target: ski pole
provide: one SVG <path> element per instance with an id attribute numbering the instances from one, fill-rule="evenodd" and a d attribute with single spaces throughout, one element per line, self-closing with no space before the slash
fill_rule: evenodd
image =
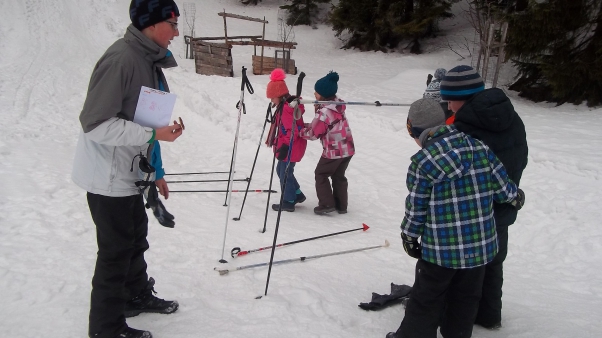
<path id="1" fill-rule="evenodd" d="M 270 203 L 271 193 L 268 193 L 265 212 L 264 217 L 264 223 L 263 228 L 261 232 L 264 233 L 266 232 L 267 221 Z M 274 155 L 272 159 L 271 173 L 270 177 L 269 186 L 270 191 L 272 189 L 276 156 Z M 284 101 L 281 101 L 278 106 L 273 116 L 272 115 L 272 120 L 276 119 L 276 122 L 280 113 L 281 114 L 284 105 Z M 278 126 L 276 126 L 274 137 L 276 139 L 278 138 L 279 130 Z"/>
<path id="2" fill-rule="evenodd" d="M 412 104 L 400 103 L 382 103 L 378 101 L 372 102 L 347 102 L 331 101 L 327 101 L 305 100 L 300 100 L 301 105 L 302 104 L 324 104 L 347 105 L 367 105 L 380 107 L 381 106 L 409 106 Z"/>
<path id="3" fill-rule="evenodd" d="M 329 253 L 310 256 L 304 256 L 296 258 L 282 260 L 270 262 L 254 264 L 244 266 L 240 266 L 232 269 L 223 269 L 213 268 L 221 275 L 225 275 L 230 272 L 247 269 L 269 265 L 274 265 L 288 263 L 298 261 L 304 262 L 310 259 L 314 259 L 331 256 L 346 254 L 356 252 L 368 250 L 384 247 L 389 247 L 390 243 L 385 239 L 385 244 L 361 248 L 342 251 L 333 252 Z"/>
<path id="4" fill-rule="evenodd" d="M 359 228 L 343 231 L 333 233 L 314 237 L 293 241 L 276 245 L 277 248 L 285 246 L 313 240 L 328 237 L 342 234 L 346 233 L 361 230 L 366 231 L 370 228 L 364 223 L 363 226 Z M 231 251 L 231 256 L 234 258 L 246 255 L 255 252 L 257 252 L 272 248 L 272 246 L 269 246 L 261 248 L 243 251 L 238 247 L 233 248 Z"/>
<path id="5" fill-rule="evenodd" d="M 225 179 L 217 179 L 215 180 L 191 180 L 171 181 L 166 181 L 166 183 L 174 184 L 179 183 L 199 183 L 216 182 L 220 182 L 229 181 Z M 247 178 L 243 179 L 234 179 L 231 181 L 244 182 L 242 181 L 249 182 L 250 180 L 250 178 Z"/>
<path id="6" fill-rule="evenodd" d="M 183 173 L 168 173 L 164 174 L 165 176 L 170 175 L 196 175 L 213 174 L 230 173 L 230 171 L 215 171 L 213 172 L 201 172 Z M 236 173 L 236 171 L 233 172 Z"/>
<path id="7" fill-rule="evenodd" d="M 242 113 L 245 108 L 244 102 L 245 84 L 250 94 L 255 93 L 247 77 L 246 72 L 246 68 L 242 65 L 242 69 L 241 90 L 240 99 L 237 105 L 238 111 L 238 118 L 236 130 L 230 171 L 229 178 L 228 191 L 226 195 L 226 202 L 227 206 L 226 219 L 225 223 L 223 241 L 221 259 L 218 261 L 221 263 L 228 263 L 224 258 L 225 245 L 227 232 L 230 208 L 230 201 L 232 193 L 232 185 L 233 173 L 235 169 L 236 159 L 237 146 L 240 126 L 241 118 Z"/>
<path id="8" fill-rule="evenodd" d="M 300 112 L 299 103 L 302 90 L 302 86 L 305 73 L 301 72 L 298 78 L 296 90 L 296 99 L 297 103 L 294 108 L 288 152 L 287 157 L 288 158 L 285 170 L 283 183 L 281 188 L 282 190 L 278 211 L 271 253 L 265 290 L 265 295 L 267 295 L 272 265 L 274 255 L 282 210 L 282 205 L 284 200 L 285 190 L 287 182 L 290 165 L 291 156 L 294 143 L 294 139 L 297 120 L 301 117 L 302 113 Z"/>
<path id="9" fill-rule="evenodd" d="M 266 116 L 260 137 L 257 150 L 256 153 L 253 163 L 250 175 L 248 179 L 247 190 L 248 190 L 250 185 L 254 170 L 257 160 L 259 151 L 261 146 L 261 142 L 264 134 L 267 123 L 270 119 L 271 109 L 271 103 L 269 103 L 267 109 Z M 238 217 L 233 218 L 233 220 L 238 221 L 241 219 L 242 214 L 246 200 L 247 196 L 247 193 L 245 193 L 241 207 L 240 212 Z"/>
<path id="10" fill-rule="evenodd" d="M 250 191 L 248 192 L 267 193 L 277 193 L 277 191 L 273 190 L 261 189 L 257 189 L 259 190 L 196 190 L 176 191 L 170 191 L 170 193 L 187 193 L 208 192 L 231 192 L 236 193 Z"/>
<path id="11" fill-rule="evenodd" d="M 246 69 L 243 65 L 242 69 L 241 90 L 241 95 L 236 107 L 238 110 L 238 116 L 237 127 L 234 142 L 232 153 L 228 183 L 226 190 L 229 190 L 232 184 L 231 180 L 233 172 L 235 165 L 235 158 L 237 154 L 237 147 L 239 131 L 241 119 L 241 112 L 246 115 L 246 107 L 244 101 L 245 85 L 250 94 L 254 94 L 254 90 L 250 83 L 246 74 Z M 226 199 L 223 206 L 227 206 L 229 197 L 226 193 Z M 229 210 L 227 216 L 227 218 L 229 214 Z"/>
<path id="12" fill-rule="evenodd" d="M 240 123 L 240 111 L 238 120 L 236 133 L 232 151 L 230 167 L 230 170 L 228 174 L 227 184 L 226 191 L 229 191 L 230 187 L 230 183 L 233 176 L 232 172 L 236 154 L 237 148 L 238 130 Z M 224 206 L 228 206 L 228 194 L 226 194 L 226 198 L 224 202 Z M 243 94 L 244 96 L 244 92 L 243 90 Z"/>

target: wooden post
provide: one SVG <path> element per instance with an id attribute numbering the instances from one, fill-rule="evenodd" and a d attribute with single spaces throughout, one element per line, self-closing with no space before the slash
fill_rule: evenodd
<path id="1" fill-rule="evenodd" d="M 492 87 L 496 89 L 497 85 L 498 77 L 501 65 L 504 61 L 505 55 L 504 47 L 505 49 L 505 43 L 508 27 L 508 22 L 504 22 L 502 25 L 501 30 L 502 30 L 501 39 L 499 46 L 499 51 L 496 66 L 493 82 Z"/>
<path id="2" fill-rule="evenodd" d="M 494 33 L 495 29 L 495 23 L 491 23 L 489 26 L 488 36 L 487 43 L 485 50 L 485 54 L 483 68 L 482 74 L 483 80 L 486 83 L 488 69 L 488 65 L 491 51 L 491 47 Z"/>
<path id="3" fill-rule="evenodd" d="M 264 50 L 265 32 L 265 15 L 263 19 L 264 20 L 263 27 L 262 35 L 261 50 L 261 55 L 260 70 L 260 74 L 263 74 L 263 64 Z"/>
<path id="4" fill-rule="evenodd" d="M 223 15 L 224 27 L 224 35 L 225 43 L 228 44 L 227 28 L 226 19 L 226 15 Z M 224 8 L 223 11 L 225 13 L 226 13 Z"/>
<path id="5" fill-rule="evenodd" d="M 480 71 L 481 57 L 483 54 L 483 46 L 484 42 L 485 41 L 481 40 L 478 54 L 477 59 L 477 63 L 476 67 L 477 71 Z"/>

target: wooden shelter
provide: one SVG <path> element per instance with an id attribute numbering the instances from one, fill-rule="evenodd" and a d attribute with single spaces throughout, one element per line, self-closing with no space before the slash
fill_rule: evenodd
<path id="1" fill-rule="evenodd" d="M 197 74 L 210 75 L 217 75 L 229 77 L 233 77 L 233 68 L 231 50 L 232 46 L 225 43 L 214 43 L 201 40 L 197 40 L 193 39 L 193 48 L 195 59 L 195 68 Z"/>
<path id="2" fill-rule="evenodd" d="M 291 49 L 295 49 L 297 43 L 293 42 L 285 42 L 260 39 L 253 39 L 254 42 L 262 47 L 261 55 L 257 55 L 256 50 L 252 58 L 253 74 L 257 75 L 270 74 L 273 69 L 278 68 L 282 68 L 286 73 L 295 75 L 297 72 L 297 68 L 294 60 L 290 58 L 290 53 Z M 276 49 L 273 57 L 264 56 L 263 51 L 263 47 L 275 47 Z"/>
<path id="3" fill-rule="evenodd" d="M 298 43 L 292 42 L 265 40 L 265 25 L 268 21 L 260 19 L 228 13 L 224 12 L 217 13 L 224 18 L 224 37 L 207 37 L 189 38 L 194 53 L 196 73 L 206 75 L 216 75 L 233 77 L 233 70 L 231 48 L 235 45 L 254 45 L 254 55 L 252 56 L 253 74 L 257 75 L 264 74 L 269 74 L 274 68 L 283 68 L 287 74 L 296 74 L 297 71 L 294 60 L 290 59 L 290 50 L 295 48 Z M 252 36 L 228 36 L 226 19 L 227 17 L 263 23 L 263 30 L 262 35 Z M 274 57 L 270 57 L 264 56 L 264 47 L 269 47 L 278 48 L 275 52 Z M 261 54 L 257 56 L 257 47 L 261 47 Z M 207 41 L 223 40 L 225 42 L 209 42 Z"/>

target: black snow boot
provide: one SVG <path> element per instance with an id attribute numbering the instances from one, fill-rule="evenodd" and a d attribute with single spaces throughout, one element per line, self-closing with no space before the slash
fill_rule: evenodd
<path id="1" fill-rule="evenodd" d="M 179 305 L 177 301 L 167 301 L 154 296 L 155 293 L 154 288 L 155 280 L 151 277 L 150 277 L 146 288 L 137 296 L 126 302 L 124 314 L 126 318 L 133 317 L 145 312 L 152 313 L 170 314 L 176 311 Z M 144 335 L 139 337 L 145 337 Z"/>
<path id="2" fill-rule="evenodd" d="M 318 206 L 314 208 L 314 213 L 320 215 L 324 215 L 328 213 L 332 212 L 336 210 L 335 207 L 327 206 Z"/>
<path id="3" fill-rule="evenodd" d="M 306 196 L 301 192 L 298 194 L 296 194 L 296 197 L 295 204 L 299 204 L 304 202 L 306 200 Z"/>
<path id="4" fill-rule="evenodd" d="M 283 201 L 282 206 L 282 211 L 293 212 L 295 211 L 295 204 L 287 201 Z M 274 211 L 278 211 L 280 206 L 279 204 L 274 204 L 273 203 L 272 208 Z"/>
<path id="5" fill-rule="evenodd" d="M 116 338 L 152 338 L 152 334 L 148 331 L 144 331 L 135 329 L 133 328 L 127 327 L 124 331 L 115 337 Z"/>

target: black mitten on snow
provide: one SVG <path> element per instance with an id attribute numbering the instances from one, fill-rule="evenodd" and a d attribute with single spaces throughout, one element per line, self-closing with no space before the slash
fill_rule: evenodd
<path id="1" fill-rule="evenodd" d="M 153 214 L 161 225 L 170 228 L 174 228 L 175 224 L 174 220 L 174 216 L 167 211 L 164 206 L 162 202 L 158 198 L 156 206 L 152 208 L 153 212 Z"/>
<path id="2" fill-rule="evenodd" d="M 418 243 L 418 238 L 416 238 L 408 236 L 402 232 L 401 235 L 402 240 L 404 249 L 408 255 L 414 258 L 419 259 L 421 258 L 421 246 L 419 242 Z"/>
<path id="3" fill-rule="evenodd" d="M 392 305 L 402 302 L 409 297 L 412 287 L 407 285 L 397 285 L 391 282 L 391 294 L 387 295 L 381 295 L 377 293 L 372 293 L 372 300 L 368 303 L 361 303 L 357 306 L 365 310 L 379 310 Z"/>
<path id="4" fill-rule="evenodd" d="M 512 205 L 518 210 L 520 210 L 523 206 L 525 202 L 525 196 L 524 191 L 519 188 L 518 187 L 517 197 L 512 201 L 509 203 Z"/>
<path id="5" fill-rule="evenodd" d="M 433 77 L 433 75 L 432 74 L 428 74 L 427 79 L 426 85 L 428 86 L 431 82 Z"/>
<path id="6" fill-rule="evenodd" d="M 277 159 L 281 161 L 284 161 L 286 158 L 288 154 L 289 148 L 289 146 L 285 144 L 283 144 L 277 151 Z"/>

